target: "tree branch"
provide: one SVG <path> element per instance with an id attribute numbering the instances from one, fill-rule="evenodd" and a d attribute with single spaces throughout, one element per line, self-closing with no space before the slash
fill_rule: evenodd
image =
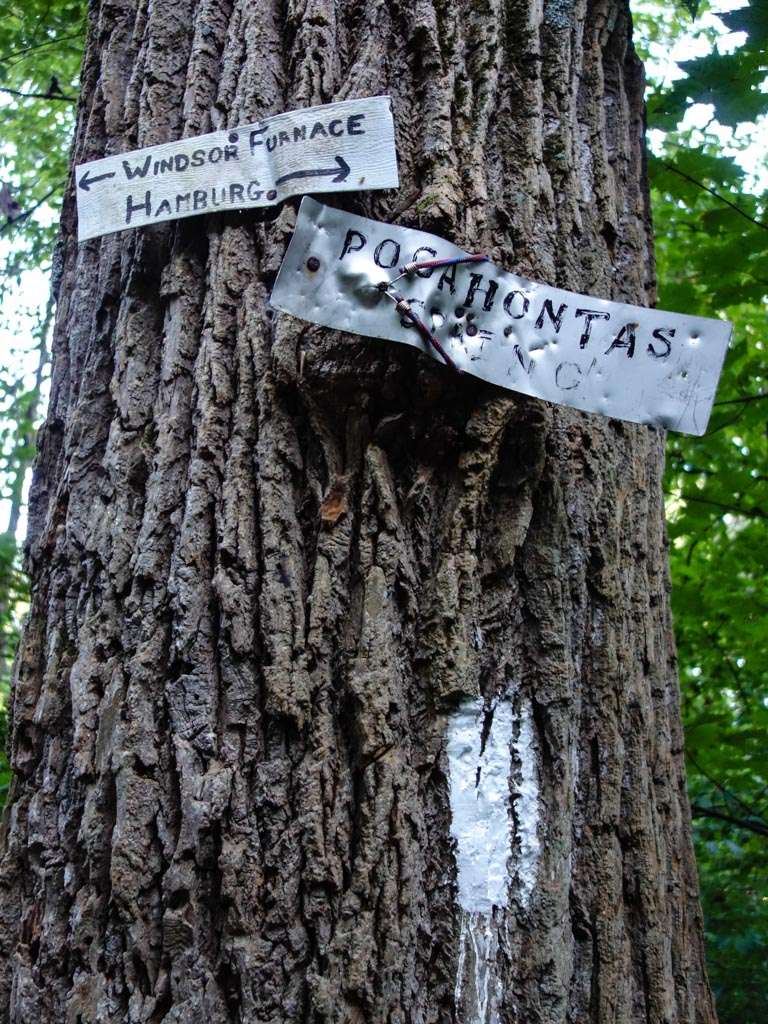
<path id="1" fill-rule="evenodd" d="M 15 50 L 0 56 L 0 63 L 4 63 L 15 57 L 22 56 L 30 52 L 46 47 L 59 45 L 59 43 L 82 38 L 82 32 L 79 32 L 61 36 Z"/>
<path id="2" fill-rule="evenodd" d="M 715 406 L 730 405 L 734 404 L 747 403 L 755 401 L 763 400 L 768 398 L 768 392 L 763 393 L 759 393 L 755 395 L 738 397 L 733 399 L 721 400 L 714 403 Z"/>
<path id="3" fill-rule="evenodd" d="M 705 778 L 721 792 L 726 799 L 734 802 L 740 806 L 751 818 L 759 818 L 760 816 L 755 809 L 735 794 L 730 792 L 723 784 L 719 782 L 704 769 L 689 752 L 686 757 L 696 768 L 703 777 Z"/>
<path id="4" fill-rule="evenodd" d="M 736 817 L 709 807 L 705 807 L 694 803 L 691 808 L 693 818 L 710 818 L 720 820 L 756 834 L 764 836 L 768 836 L 768 825 L 747 819 L 741 819 Z"/>
<path id="5" fill-rule="evenodd" d="M 39 93 L 27 93 L 17 90 L 5 87 L 0 87 L 0 91 L 20 98 L 26 98 L 52 100 L 73 103 L 77 103 L 77 98 L 63 94 Z"/>
<path id="6" fill-rule="evenodd" d="M 753 217 L 740 207 L 726 197 L 689 175 L 672 164 L 660 159 L 662 166 L 703 190 L 707 192 L 720 201 L 731 208 L 741 216 L 753 224 L 765 230 L 768 230 L 768 223 L 757 219 Z"/>
<path id="7" fill-rule="evenodd" d="M 27 219 L 53 195 L 58 191 L 65 186 L 66 182 L 60 182 L 55 186 L 40 200 L 27 210 L 24 211 L 12 220 L 8 222 L 0 227 L 0 235 L 4 234 L 8 229 Z"/>
<path id="8" fill-rule="evenodd" d="M 672 492 L 665 490 L 664 494 L 671 497 L 677 497 L 682 501 L 698 503 L 707 505 L 750 518 L 759 518 L 768 519 L 768 515 L 760 508 L 747 509 L 740 506 L 731 505 L 688 494 L 684 494 L 676 495 Z"/>

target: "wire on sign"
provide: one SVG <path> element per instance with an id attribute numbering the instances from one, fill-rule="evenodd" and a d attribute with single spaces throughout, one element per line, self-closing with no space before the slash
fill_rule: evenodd
<path id="1" fill-rule="evenodd" d="M 445 362 L 455 373 L 460 374 L 461 370 L 457 366 L 445 350 L 435 335 L 412 309 L 407 299 L 399 292 L 391 293 L 387 290 L 385 294 L 395 302 L 395 311 L 410 320 L 431 346 L 435 349 Z"/>
<path id="2" fill-rule="evenodd" d="M 462 372 L 445 350 L 435 334 L 430 329 L 412 309 L 408 300 L 398 291 L 389 291 L 399 280 L 417 271 L 424 269 L 433 269 L 466 263 L 478 263 L 488 261 L 488 256 L 476 254 L 458 257 L 420 261 L 412 261 L 399 268 L 400 274 L 389 282 L 383 282 L 379 289 L 395 302 L 395 311 L 411 321 L 425 339 L 442 358 L 446 365 L 458 374 Z"/>
<path id="3" fill-rule="evenodd" d="M 435 269 L 448 266 L 466 263 L 476 263 L 488 261 L 488 256 L 477 254 L 470 254 L 465 256 L 459 257 L 436 259 L 418 262 L 414 261 L 407 263 L 399 268 L 400 272 L 398 276 L 388 283 L 392 286 L 403 277 L 423 269 Z"/>

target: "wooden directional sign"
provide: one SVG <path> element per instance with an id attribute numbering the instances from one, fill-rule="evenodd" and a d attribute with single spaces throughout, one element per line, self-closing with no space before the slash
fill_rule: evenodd
<path id="1" fill-rule="evenodd" d="M 273 205 L 290 196 L 306 192 L 352 191 L 397 187 L 398 177 L 393 124 L 389 97 L 383 96 L 351 100 L 281 113 L 257 123 L 104 158 L 76 167 L 79 240 L 83 240 L 123 229 L 202 214 Z"/>

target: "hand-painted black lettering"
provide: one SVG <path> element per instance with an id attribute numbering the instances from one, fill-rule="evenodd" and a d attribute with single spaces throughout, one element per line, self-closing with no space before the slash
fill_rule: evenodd
<path id="1" fill-rule="evenodd" d="M 230 186 L 230 200 L 233 205 L 239 202 L 242 202 L 244 197 L 244 188 L 242 184 L 238 183 L 232 183 Z"/>
<path id="2" fill-rule="evenodd" d="M 149 171 L 152 160 L 151 155 L 148 155 L 145 159 L 143 165 L 138 165 L 133 168 L 127 160 L 123 160 L 123 165 L 126 176 L 129 181 L 137 177 L 144 178 Z"/>
<path id="3" fill-rule="evenodd" d="M 322 122 L 316 122 L 311 131 L 310 135 L 310 139 L 320 136 L 324 137 L 328 137 L 328 134 Z"/>
<path id="4" fill-rule="evenodd" d="M 657 351 L 651 342 L 647 345 L 647 350 L 654 358 L 661 359 L 667 358 L 671 352 L 671 339 L 676 335 L 676 328 L 658 328 L 653 330 L 653 338 L 663 343 L 666 347 L 665 351 Z"/>
<path id="5" fill-rule="evenodd" d="M 194 151 L 192 155 L 191 162 L 192 166 L 198 167 L 203 166 L 205 162 L 206 154 L 204 150 L 199 149 Z"/>
<path id="6" fill-rule="evenodd" d="M 210 163 L 216 163 L 220 161 L 223 156 L 223 152 L 221 147 L 217 146 L 213 146 L 209 151 L 208 155 L 208 159 Z"/>
<path id="7" fill-rule="evenodd" d="M 444 290 L 444 285 L 447 284 L 450 294 L 454 295 L 456 291 L 455 283 L 456 277 L 457 265 L 453 264 L 446 268 L 441 275 L 437 285 L 437 288 L 442 291 Z"/>
<path id="8" fill-rule="evenodd" d="M 134 202 L 133 198 L 130 194 L 126 198 L 126 214 L 125 223 L 130 224 L 133 213 L 143 212 L 146 216 L 150 216 L 151 212 L 151 193 L 148 189 L 145 194 L 145 198 L 143 202 L 139 203 Z"/>
<path id="9" fill-rule="evenodd" d="M 188 212 L 190 207 L 191 194 L 189 192 L 184 194 L 177 194 L 175 199 L 176 213 Z"/>
<path id="10" fill-rule="evenodd" d="M 253 180 L 248 183 L 246 190 L 248 199 L 255 202 L 261 199 L 262 191 L 257 180 Z"/>
<path id="11" fill-rule="evenodd" d="M 329 123 L 328 130 L 331 135 L 337 137 L 343 136 L 343 121 L 339 120 L 333 120 Z"/>
<path id="12" fill-rule="evenodd" d="M 268 151 L 270 152 L 274 151 L 277 145 L 277 135 L 273 135 L 266 139 L 266 146 Z"/>
<path id="13" fill-rule="evenodd" d="M 279 143 L 281 146 L 286 143 L 290 143 L 290 137 L 288 132 L 284 130 L 279 130 Z"/>
<path id="14" fill-rule="evenodd" d="M 348 253 L 355 252 L 362 250 L 367 243 L 366 237 L 361 233 L 353 229 L 348 229 L 344 241 L 339 259 L 342 260 Z M 359 244 L 353 244 L 354 240 L 358 240 Z"/>
<path id="15" fill-rule="evenodd" d="M 169 200 L 166 199 L 161 202 L 157 208 L 154 213 L 155 218 L 158 218 L 162 215 L 166 215 L 171 216 L 173 212 L 171 205 Z"/>
<path id="16" fill-rule="evenodd" d="M 530 375 L 535 367 L 535 363 L 533 357 L 529 358 L 528 364 L 526 367 L 523 354 L 520 346 L 516 344 L 514 347 L 514 351 L 523 370 L 529 375 Z"/>
<path id="17" fill-rule="evenodd" d="M 207 192 L 203 190 L 194 190 L 193 195 L 193 207 L 195 211 L 207 208 Z"/>
<path id="18" fill-rule="evenodd" d="M 506 313 L 513 319 L 521 319 L 527 314 L 530 305 L 530 301 L 527 295 L 523 292 L 519 290 L 513 290 L 504 298 L 503 307 Z M 512 304 L 517 296 L 522 296 L 522 311 L 516 314 L 512 312 Z"/>
<path id="19" fill-rule="evenodd" d="M 424 260 L 424 258 L 419 256 L 420 253 L 428 253 L 435 259 L 437 255 L 437 251 L 431 247 L 425 246 L 420 247 L 413 253 L 412 262 L 420 262 Z M 434 273 L 434 268 L 420 270 L 414 271 L 418 276 L 427 279 Z"/>
<path id="20" fill-rule="evenodd" d="M 235 160 L 239 159 L 238 150 L 237 145 L 229 144 L 224 147 L 224 156 L 225 162 L 231 160 Z"/>
<path id="21" fill-rule="evenodd" d="M 189 165 L 189 157 L 184 154 L 176 154 L 174 157 L 174 170 L 177 172 L 184 171 Z"/>
<path id="22" fill-rule="evenodd" d="M 541 311 L 535 323 L 536 329 L 542 329 L 544 324 L 544 318 L 546 313 L 555 328 L 555 333 L 558 333 L 561 327 L 563 315 L 568 307 L 566 304 L 561 304 L 557 312 L 554 312 L 551 299 L 546 299 L 543 304 Z"/>
<path id="23" fill-rule="evenodd" d="M 366 133 L 364 128 L 360 127 L 360 122 L 367 116 L 361 113 L 349 116 L 347 120 L 347 135 L 361 135 Z"/>
<path id="24" fill-rule="evenodd" d="M 307 128 L 305 124 L 300 126 L 294 126 L 293 131 L 293 141 L 297 142 L 300 140 L 305 141 L 307 136 Z"/>
<path id="25" fill-rule="evenodd" d="M 261 128 L 251 130 L 249 137 L 249 145 L 251 154 L 255 153 L 255 147 L 260 146 L 264 144 L 264 140 L 259 137 L 265 133 L 267 129 L 266 126 Z"/>
<path id="26" fill-rule="evenodd" d="M 575 318 L 585 316 L 585 322 L 584 329 L 579 341 L 579 345 L 580 349 L 584 349 L 590 340 L 592 324 L 594 320 L 610 320 L 610 313 L 603 311 L 597 311 L 586 309 L 577 309 L 575 312 Z"/>
<path id="27" fill-rule="evenodd" d="M 578 388 L 582 374 L 581 369 L 577 363 L 573 362 L 562 362 L 557 367 L 555 373 L 555 383 L 557 387 L 564 391 L 571 390 Z"/>
<path id="28" fill-rule="evenodd" d="M 478 292 L 485 295 L 482 309 L 487 312 L 491 310 L 494 302 L 496 292 L 498 291 L 498 283 L 490 280 L 486 288 L 480 286 L 483 279 L 483 274 L 473 273 L 470 276 L 470 282 L 465 300 L 463 305 L 467 307 L 472 307 L 475 296 Z"/>
<path id="29" fill-rule="evenodd" d="M 615 349 L 627 349 L 627 358 L 632 358 L 634 355 L 636 339 L 635 330 L 638 325 L 634 322 L 623 325 L 618 334 L 616 335 L 611 344 L 604 354 L 606 355 Z"/>
<path id="30" fill-rule="evenodd" d="M 390 269 L 394 267 L 398 264 L 400 257 L 400 244 L 392 239 L 385 239 L 378 244 L 374 252 L 374 263 L 383 269 Z M 387 246 L 391 246 L 392 259 L 388 262 L 383 262 Z"/>
<path id="31" fill-rule="evenodd" d="M 167 158 L 162 158 L 159 160 L 154 162 L 153 173 L 156 176 L 173 170 L 174 164 L 173 157 L 169 157 Z"/>

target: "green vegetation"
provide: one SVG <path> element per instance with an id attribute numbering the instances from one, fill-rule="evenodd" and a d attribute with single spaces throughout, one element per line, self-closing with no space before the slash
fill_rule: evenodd
<path id="1" fill-rule="evenodd" d="M 689 783 L 707 934 L 709 971 L 722 1024 L 759 1024 L 766 1019 L 768 980 L 768 712 L 768 336 L 765 313 L 768 290 L 768 193 L 758 194 L 738 158 L 753 141 L 754 121 L 768 113 L 768 4 L 754 0 L 750 6 L 719 16 L 730 31 L 746 33 L 732 52 L 723 52 L 728 42 L 702 26 L 697 35 L 710 43 L 704 56 L 679 65 L 687 76 L 665 85 L 654 82 L 648 105 L 656 152 L 650 162 L 660 307 L 708 316 L 725 316 L 734 323 L 734 333 L 708 432 L 703 438 L 668 435 L 666 482 L 674 609 L 683 694 Z M 654 2 L 644 4 L 638 31 L 647 46 L 668 49 L 690 21 L 689 16 Z M 699 129 L 684 127 L 683 119 L 693 103 L 710 104 L 712 121 Z M 701 2 L 694 28 L 713 5 Z M 764 145 L 759 170 L 765 180 L 768 162 Z M 724 145 L 721 125 L 734 130 Z"/>
<path id="2" fill-rule="evenodd" d="M 692 37 L 703 55 L 678 65 L 685 75 L 651 83 L 648 106 L 654 153 L 650 161 L 658 260 L 659 304 L 664 308 L 732 319 L 736 329 L 709 430 L 703 439 L 670 434 L 666 482 L 676 623 L 683 691 L 690 788 L 707 929 L 709 964 L 722 1024 L 759 1024 L 764 1020 L 768 987 L 768 746 L 768 345 L 765 298 L 768 293 L 768 194 L 760 194 L 753 171 L 768 177 L 767 157 L 748 174 L 742 166 L 758 120 L 768 115 L 768 3 L 758 0 L 720 17 L 726 28 L 741 35 L 727 38 L 708 14 L 719 5 L 709 0 L 681 0 L 676 7 L 657 0 L 634 0 L 637 44 L 658 62 L 684 34 Z M 17 0 L 17 6 L 0 4 L 0 81 L 6 112 L 0 160 L 0 200 L 0 301 L 31 275 L 50 268 L 73 123 L 85 3 Z M 3 740 L 9 664 L 26 595 L 15 538 L 45 387 L 50 309 L 43 297 L 21 326 L 0 321 L 0 329 L 15 336 L 11 352 L 0 357 L 0 497 L 5 498 L 0 525 L 0 736 Z M 689 127 L 697 103 L 711 106 L 705 127 Z M 0 801 L 8 767 L 0 762 Z"/>
<path id="3" fill-rule="evenodd" d="M 34 454 L 35 432 L 40 416 L 48 365 L 47 344 L 52 311 L 47 294 L 61 202 L 68 171 L 68 157 L 74 123 L 85 26 L 86 4 L 80 0 L 53 3 L 48 0 L 16 0 L 12 3 L 0 2 L 0 95 L 4 113 L 0 155 L 0 310 L 0 334 L 4 337 L 0 359 L 0 499 L 0 592 L 0 749 L 5 749 L 10 669 L 27 594 L 27 582 L 21 571 L 16 536 L 24 502 L 24 488 Z M 7 763 L 0 753 L 0 804 L 4 800 L 9 778 Z M 16 298 L 23 286 L 25 293 L 39 293 L 39 301 L 20 309 Z"/>

